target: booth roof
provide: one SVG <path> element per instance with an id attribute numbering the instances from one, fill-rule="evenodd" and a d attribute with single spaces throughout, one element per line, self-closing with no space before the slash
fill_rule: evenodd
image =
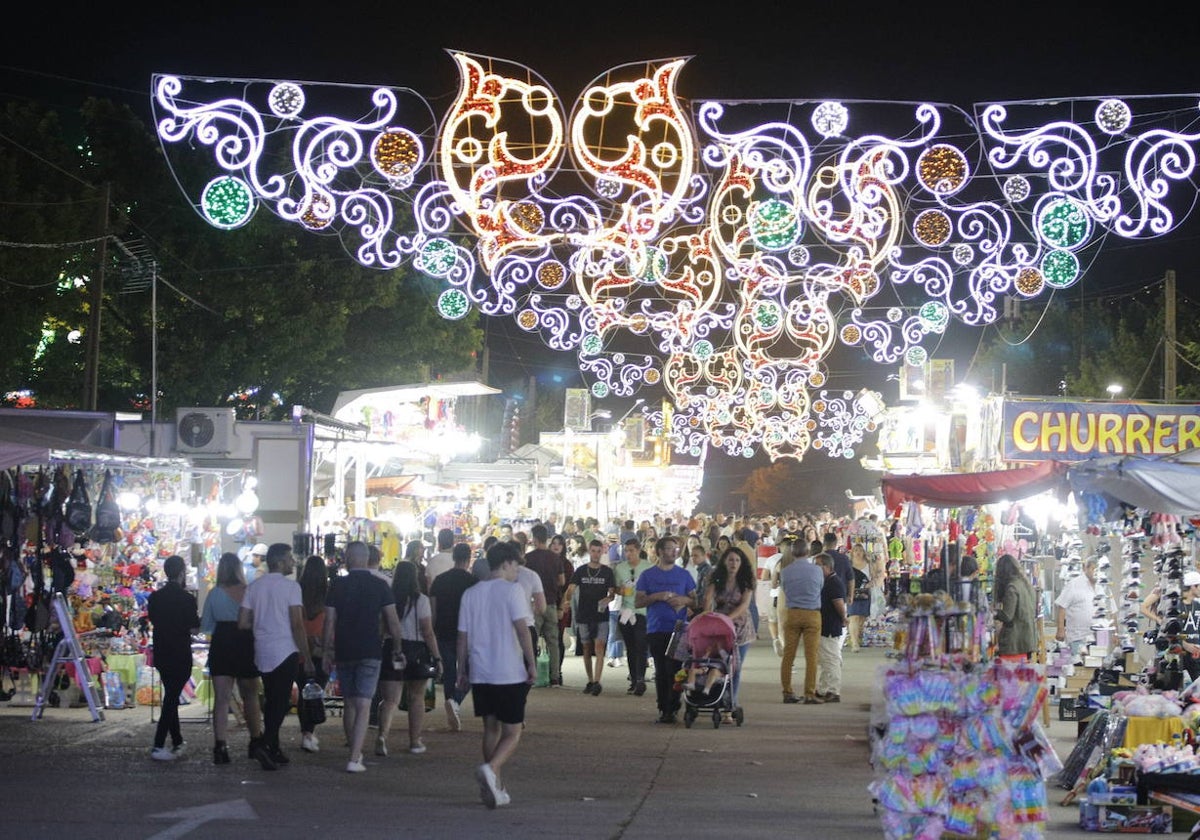
<path id="1" fill-rule="evenodd" d="M 885 475 L 881 482 L 887 508 L 891 511 L 905 501 L 914 501 L 933 507 L 955 507 L 965 505 L 979 505 L 1027 498 L 1049 490 L 1063 489 L 1067 466 L 1050 460 L 1034 466 L 988 472 L 932 475 Z"/>
<path id="2" fill-rule="evenodd" d="M 1200 450 L 1193 449 L 1178 454 L 1160 457 L 1130 456 L 1100 459 L 1071 463 L 1069 471 L 1069 479 L 1074 491 L 1093 493 L 1106 497 L 1111 508 L 1114 500 L 1156 513 L 1192 516 L 1200 513 Z"/>
<path id="3" fill-rule="evenodd" d="M 369 405 L 389 408 L 399 403 L 415 403 L 426 397 L 445 399 L 458 397 L 501 393 L 500 390 L 476 381 L 448 381 L 399 386 L 393 386 L 343 391 L 337 397 L 332 414 L 336 419 L 346 422 L 357 422 L 361 420 L 363 408 Z"/>
<path id="4" fill-rule="evenodd" d="M 0 469 L 7 469 L 19 466 L 69 462 L 94 463 L 117 467 L 128 466 L 179 468 L 189 466 L 189 460 L 176 458 L 145 457 L 20 429 L 0 427 Z"/>

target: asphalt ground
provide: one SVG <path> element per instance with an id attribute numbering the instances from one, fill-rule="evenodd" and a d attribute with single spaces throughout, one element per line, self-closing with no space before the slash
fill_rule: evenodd
<path id="1" fill-rule="evenodd" d="M 881 648 L 845 654 L 842 703 L 816 706 L 782 704 L 778 658 L 766 641 L 758 641 L 746 661 L 741 690 L 746 723 L 713 728 L 710 717 L 701 716 L 693 727 L 657 725 L 652 685 L 643 698 L 625 694 L 625 669 L 607 669 L 601 696 L 583 695 L 582 659 L 568 655 L 564 667 L 565 687 L 532 690 L 522 742 L 503 774 L 513 804 L 490 812 L 482 805 L 472 772 L 480 760 L 480 724 L 465 703 L 463 732 L 449 732 L 441 706 L 426 716 L 425 755 L 409 755 L 404 712 L 393 721 L 389 758 L 370 755 L 375 733 L 369 732 L 365 774 L 349 775 L 340 719 L 332 717 L 318 729 L 320 753 L 301 753 L 295 715 L 285 721 L 282 740 L 292 764 L 270 773 L 245 757 L 246 730 L 234 728 L 230 742 L 233 764 L 213 766 L 207 709 L 199 704 L 182 707 L 189 757 L 169 764 L 148 759 L 153 733 L 150 707 L 106 711 L 104 721 L 92 722 L 87 708 L 47 708 L 41 720 L 31 721 L 32 709 L 0 702 L 0 751 L 4 768 L 0 796 L 7 828 L 25 836 L 156 838 L 201 837 L 419 837 L 558 838 L 769 837 L 858 838 L 883 836 L 867 787 L 872 778 L 868 741 L 869 712 L 876 672 L 887 660 Z M 1078 836 L 1077 807 L 1057 805 L 1066 792 L 1050 785 L 1047 837 Z M 1047 727 L 1064 761 L 1075 743 L 1076 723 L 1058 721 L 1055 711 Z M 802 684 L 802 660 L 797 660 L 797 685 Z"/>

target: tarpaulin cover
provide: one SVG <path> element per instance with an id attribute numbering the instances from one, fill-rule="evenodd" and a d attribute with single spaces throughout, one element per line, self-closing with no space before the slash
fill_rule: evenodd
<path id="1" fill-rule="evenodd" d="M 1078 493 L 1095 493 L 1151 512 L 1186 516 L 1200 514 L 1200 464 L 1196 464 L 1198 453 L 1196 449 L 1176 455 L 1156 458 L 1132 456 L 1092 460 L 1071 465 L 1069 472 L 1070 485 Z"/>
<path id="2" fill-rule="evenodd" d="M 963 505 L 979 505 L 1027 498 L 1044 492 L 1063 488 L 1067 468 L 1065 464 L 1047 461 L 1034 466 L 1004 470 L 974 473 L 930 475 L 885 475 L 882 480 L 882 487 L 887 507 L 891 511 L 905 501 L 914 501 L 932 507 L 955 507 Z"/>

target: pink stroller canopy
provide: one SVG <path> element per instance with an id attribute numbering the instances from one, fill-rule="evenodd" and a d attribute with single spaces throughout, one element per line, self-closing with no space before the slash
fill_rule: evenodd
<path id="1" fill-rule="evenodd" d="M 736 631 L 732 621 L 727 615 L 711 612 L 698 615 L 691 620 L 687 632 L 687 640 L 694 655 L 702 655 L 709 647 L 714 645 L 721 650 L 732 653 L 736 648 Z"/>

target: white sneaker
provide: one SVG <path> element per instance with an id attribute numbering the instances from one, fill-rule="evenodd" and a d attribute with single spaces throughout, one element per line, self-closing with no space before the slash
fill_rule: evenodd
<path id="1" fill-rule="evenodd" d="M 174 761 L 177 757 L 176 753 L 167 747 L 163 746 L 164 747 L 158 747 L 153 749 L 150 754 L 151 759 L 158 761 Z"/>
<path id="2" fill-rule="evenodd" d="M 511 804 L 511 797 L 505 789 L 502 789 L 498 792 L 496 801 L 497 807 L 507 806 Z"/>
<path id="3" fill-rule="evenodd" d="M 386 741 L 382 736 L 376 738 L 375 747 L 375 755 L 386 757 L 388 755 L 388 751 Z"/>
<path id="4" fill-rule="evenodd" d="M 177 759 L 186 756 L 187 746 L 186 741 L 184 741 L 179 744 L 172 747 L 171 750 Z"/>
<path id="5" fill-rule="evenodd" d="M 490 809 L 495 809 L 499 803 L 501 790 L 498 784 L 494 771 L 487 762 L 478 766 L 475 773 L 476 779 L 480 787 L 481 798 L 486 807 Z"/>
<path id="6" fill-rule="evenodd" d="M 302 741 L 301 745 L 304 752 L 315 753 L 319 752 L 319 743 L 315 734 L 304 734 L 302 737 Z"/>
<path id="7" fill-rule="evenodd" d="M 461 731 L 462 726 L 460 710 L 460 704 L 453 699 L 447 699 L 445 703 L 448 726 L 451 731 Z"/>
<path id="8" fill-rule="evenodd" d="M 427 751 L 427 747 L 423 743 L 419 742 L 415 745 L 411 746 L 409 752 L 417 755 L 423 754 Z"/>
<path id="9" fill-rule="evenodd" d="M 366 768 L 361 759 L 356 760 L 352 760 L 347 764 L 346 771 L 349 773 L 361 773 L 365 772 Z"/>

